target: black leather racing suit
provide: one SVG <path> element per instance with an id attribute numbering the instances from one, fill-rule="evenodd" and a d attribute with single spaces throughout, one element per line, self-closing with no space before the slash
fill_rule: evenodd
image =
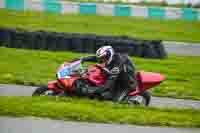
<path id="1" fill-rule="evenodd" d="M 113 59 L 112 60 L 109 64 L 105 66 L 104 71 L 106 75 L 107 79 L 105 84 L 104 85 L 100 87 L 96 87 L 87 85 L 83 85 L 79 86 L 79 92 L 88 94 L 92 93 L 96 93 L 100 94 L 103 98 L 104 99 L 112 100 L 117 101 L 122 101 L 130 90 L 135 88 L 134 87 L 136 86 L 137 82 L 135 79 L 135 68 L 131 61 L 130 60 L 127 55 L 123 55 L 119 53 L 117 53 L 113 55 Z M 88 61 L 89 62 L 98 62 L 98 60 L 96 56 L 86 56 L 88 57 L 83 57 L 82 60 L 84 62 Z M 83 90 L 84 88 L 84 92 Z"/>

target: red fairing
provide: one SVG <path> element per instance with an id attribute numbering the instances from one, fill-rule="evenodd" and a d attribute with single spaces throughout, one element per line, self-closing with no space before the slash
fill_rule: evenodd
<path id="1" fill-rule="evenodd" d="M 55 87 L 57 82 L 56 80 L 52 81 L 49 81 L 48 84 L 48 88 L 51 89 Z"/>
<path id="2" fill-rule="evenodd" d="M 146 72 L 141 71 L 137 73 L 136 78 L 138 82 L 138 86 L 137 86 L 135 91 L 131 92 L 127 95 L 132 96 L 133 96 L 141 93 L 146 90 L 151 88 L 161 83 L 165 78 L 164 76 L 158 73 Z"/>
<path id="3" fill-rule="evenodd" d="M 104 84 L 106 80 L 106 79 L 105 75 L 100 71 L 102 70 L 95 66 L 90 66 L 88 69 L 88 70 L 84 78 L 86 79 L 92 84 L 96 86 L 99 86 Z"/>
<path id="4" fill-rule="evenodd" d="M 149 72 L 145 72 L 141 71 L 139 72 L 140 76 L 141 79 L 140 79 L 143 84 L 146 83 L 155 83 L 155 84 L 159 83 L 165 79 L 166 78 L 162 75 L 158 73 Z"/>
<path id="5" fill-rule="evenodd" d="M 63 90 L 59 88 L 61 87 L 58 86 L 58 81 L 54 80 L 55 81 L 49 81 L 48 84 L 48 88 L 49 90 L 53 90 L 54 92 L 59 93 L 63 92 Z"/>
<path id="6" fill-rule="evenodd" d="M 63 89 L 67 90 L 69 92 L 73 92 L 74 91 L 74 87 L 73 86 L 75 81 L 81 77 L 78 75 L 74 75 L 70 76 L 70 78 L 66 78 L 65 80 L 65 78 L 57 80 L 61 83 L 62 83 L 62 85 Z"/>

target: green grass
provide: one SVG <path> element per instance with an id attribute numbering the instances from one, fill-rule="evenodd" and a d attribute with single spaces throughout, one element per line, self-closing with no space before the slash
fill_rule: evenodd
<path id="1" fill-rule="evenodd" d="M 13 11 L 2 9 L 0 9 L 0 18 L 5 18 L 0 20 L 0 27 L 17 28 L 21 28 L 32 31 L 37 30 L 41 30 L 63 32 L 67 32 L 90 33 L 95 33 L 99 35 L 126 35 L 132 37 L 144 39 L 155 39 L 171 41 L 197 42 L 200 42 L 200 36 L 199 38 L 200 30 L 200 21 L 171 20 L 159 20 L 147 19 L 131 17 L 117 17 L 107 16 L 85 15 L 65 15 L 50 13 L 42 13 L 26 11 L 27 12 L 17 11 Z"/>
<path id="2" fill-rule="evenodd" d="M 69 52 L 51 52 L 43 51 L 25 50 L 5 48 L 0 48 L 0 83 L 9 83 L 31 85 L 46 85 L 47 81 L 55 79 L 55 73 L 58 66 L 65 61 L 66 61 L 86 55 L 87 54 L 80 54 Z M 153 90 L 153 95 L 158 96 L 171 97 L 178 98 L 193 99 L 200 100 L 200 92 L 199 88 L 200 84 L 200 70 L 199 72 L 200 64 L 200 57 L 185 57 L 169 56 L 169 58 L 161 60 L 157 59 L 130 58 L 135 62 L 138 70 L 141 70 L 157 72 L 164 74 L 166 76 L 166 80 L 160 85 Z"/>
<path id="3" fill-rule="evenodd" d="M 68 120 L 73 121 L 82 121 L 104 123 L 113 123 L 128 124 L 147 125 L 160 126 L 183 127 L 200 127 L 200 110 L 182 109 L 166 109 L 152 108 L 132 107 L 127 105 L 115 104 L 111 102 L 96 101 L 92 100 L 73 98 L 68 98 L 46 97 L 33 97 L 35 98 L 27 97 L 0 97 L 0 116 L 11 116 L 22 117 L 27 116 L 46 117 L 54 119 Z"/>
<path id="4" fill-rule="evenodd" d="M 170 7 L 185 8 L 199 8 L 200 6 L 200 5 L 196 4 L 198 5 L 184 4 L 168 4 L 165 2 L 144 2 L 146 1 L 137 3 L 125 2 L 119 2 L 121 1 L 113 2 L 110 1 L 108 2 L 93 0 L 63 0 L 61 1 L 65 1 L 80 2 L 91 2 L 98 3 L 113 4 L 128 5 L 135 5 L 146 6 L 150 6 L 165 7 Z"/>

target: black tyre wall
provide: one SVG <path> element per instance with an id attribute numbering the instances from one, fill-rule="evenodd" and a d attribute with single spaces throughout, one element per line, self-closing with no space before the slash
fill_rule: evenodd
<path id="1" fill-rule="evenodd" d="M 0 28 L 0 46 L 6 46 L 6 43 L 8 46 L 10 39 L 10 35 L 9 37 L 11 30 L 11 29 Z"/>
<path id="2" fill-rule="evenodd" d="M 115 50 L 116 51 L 122 53 L 126 53 L 133 56 L 137 56 L 147 58 L 163 58 L 167 57 L 167 54 L 162 43 L 162 41 L 158 40 L 141 40 L 124 36 L 102 36 L 94 34 L 90 34 L 68 33 L 64 33 L 50 32 L 40 31 L 30 32 L 22 30 L 17 29 L 12 29 L 0 28 L 0 46 L 2 46 L 14 48 L 37 49 L 41 50 L 66 51 L 66 50 L 75 52 L 90 53 L 95 53 L 96 50 L 100 47 L 106 45 L 111 45 Z"/>

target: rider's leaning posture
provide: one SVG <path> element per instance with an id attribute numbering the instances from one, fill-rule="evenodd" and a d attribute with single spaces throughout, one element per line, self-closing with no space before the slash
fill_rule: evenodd
<path id="1" fill-rule="evenodd" d="M 115 53 L 113 48 L 110 46 L 103 46 L 96 51 L 96 56 L 92 56 L 82 57 L 82 61 L 84 62 L 88 61 L 89 62 L 99 62 L 102 67 L 103 65 L 103 69 L 106 76 L 106 81 L 104 85 L 99 87 L 90 86 L 90 85 L 82 83 L 78 83 L 76 87 L 77 87 L 77 92 L 80 94 L 84 95 L 88 95 L 94 93 L 99 95 L 104 99 L 112 100 L 117 101 L 122 101 L 125 97 L 129 91 L 135 88 L 137 84 L 137 82 L 134 75 L 135 75 L 135 68 L 131 61 L 130 60 L 127 55 L 123 55 L 119 53 Z M 120 87 L 121 91 L 119 92 L 115 91 Z"/>

